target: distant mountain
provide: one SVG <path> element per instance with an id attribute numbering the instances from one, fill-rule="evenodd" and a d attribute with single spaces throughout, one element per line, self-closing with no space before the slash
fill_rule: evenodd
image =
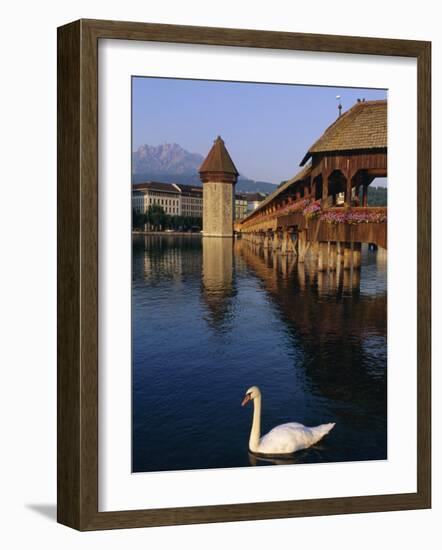
<path id="1" fill-rule="evenodd" d="M 269 194 L 276 190 L 277 185 L 269 182 L 261 181 L 250 180 L 241 176 L 239 176 L 236 186 L 236 191 L 241 192 L 248 193 L 252 193 L 261 192 L 267 194 Z"/>
<path id="2" fill-rule="evenodd" d="M 182 148 L 179 144 L 165 144 L 154 146 L 145 144 L 140 146 L 133 154 L 132 173 L 132 179 L 133 183 L 138 183 L 149 180 L 161 182 L 169 182 L 185 184 L 201 185 L 198 170 L 204 159 L 203 156 L 197 153 L 191 153 Z M 270 193 L 276 189 L 276 185 L 268 182 L 256 181 L 252 180 L 240 175 L 235 189 L 240 192 L 259 192 Z"/>
<path id="3" fill-rule="evenodd" d="M 152 173 L 165 175 L 186 174 L 196 173 L 198 168 L 204 160 L 203 156 L 197 153 L 190 153 L 177 144 L 167 144 L 157 145 L 159 146 L 141 145 L 133 154 L 133 166 L 132 170 L 134 175 Z"/>

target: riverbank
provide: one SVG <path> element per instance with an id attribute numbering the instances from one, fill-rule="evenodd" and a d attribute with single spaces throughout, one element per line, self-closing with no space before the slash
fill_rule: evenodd
<path id="1" fill-rule="evenodd" d="M 198 232 L 166 231 L 132 231 L 132 235 L 134 236 L 141 235 L 150 235 L 173 236 L 180 236 L 201 237 L 202 233 Z"/>

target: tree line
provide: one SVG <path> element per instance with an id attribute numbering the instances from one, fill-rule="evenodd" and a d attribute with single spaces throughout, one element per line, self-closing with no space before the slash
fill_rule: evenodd
<path id="1" fill-rule="evenodd" d="M 387 188 L 383 187 L 372 187 L 370 184 L 367 189 L 368 193 L 367 197 L 369 206 L 387 206 Z M 362 202 L 362 193 L 360 199 Z"/>
<path id="2" fill-rule="evenodd" d="M 170 215 L 165 212 L 163 207 L 159 205 L 150 205 L 145 213 L 137 212 L 133 209 L 132 221 L 133 229 L 143 230 L 147 224 L 149 230 L 158 231 L 169 229 L 182 231 L 199 230 L 202 228 L 202 218 L 177 215 Z"/>

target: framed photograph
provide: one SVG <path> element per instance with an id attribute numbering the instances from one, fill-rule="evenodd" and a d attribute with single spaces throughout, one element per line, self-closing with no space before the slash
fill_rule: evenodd
<path id="1" fill-rule="evenodd" d="M 431 151 L 430 42 L 91 20 L 80 20 L 58 28 L 58 522 L 80 530 L 92 530 L 428 508 L 431 504 L 430 425 L 430 177 Z"/>

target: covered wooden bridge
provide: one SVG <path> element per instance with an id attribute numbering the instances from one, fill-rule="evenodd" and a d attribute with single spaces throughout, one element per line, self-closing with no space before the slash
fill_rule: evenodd
<path id="1" fill-rule="evenodd" d="M 344 268 L 359 267 L 361 243 L 371 243 L 387 249 L 387 207 L 371 207 L 368 203 L 368 187 L 376 177 L 387 177 L 387 100 L 375 101 L 359 101 L 350 109 L 337 119 L 309 149 L 300 163 L 302 168 L 295 176 L 283 184 L 263 201 L 255 211 L 235 225 L 236 231 L 253 244 L 284 253 L 295 253 L 302 263 L 308 254 L 318 260 L 318 269 L 334 269 L 342 262 Z"/>

